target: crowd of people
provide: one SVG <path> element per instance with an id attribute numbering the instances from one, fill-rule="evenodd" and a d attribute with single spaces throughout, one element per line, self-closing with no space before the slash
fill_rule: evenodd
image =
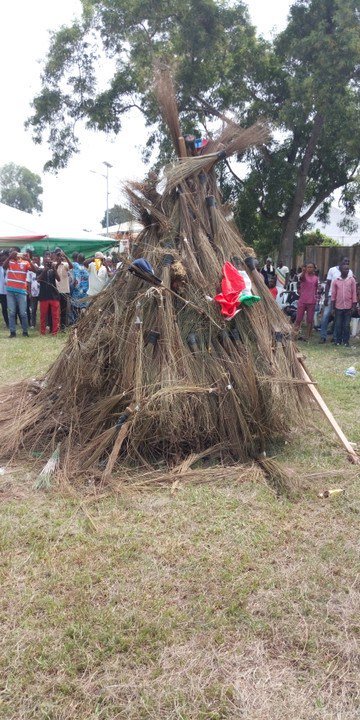
<path id="1" fill-rule="evenodd" d="M 119 256 L 114 253 L 109 257 L 97 251 L 92 259 L 87 259 L 80 253 L 73 253 L 71 261 L 59 246 L 52 252 L 46 251 L 42 259 L 34 255 L 32 251 L 21 252 L 19 248 L 15 247 L 0 253 L 0 300 L 4 322 L 10 333 L 9 338 L 15 338 L 17 333 L 17 320 L 19 320 L 24 338 L 29 336 L 29 328 L 36 328 L 39 307 L 40 320 L 39 325 L 41 334 L 45 335 L 47 331 L 55 335 L 77 320 L 80 312 L 85 309 L 90 299 L 102 291 L 122 264 Z"/>
<path id="2" fill-rule="evenodd" d="M 320 343 L 325 344 L 329 337 L 335 345 L 349 347 L 350 343 L 350 336 L 355 337 L 360 334 L 360 286 L 350 268 L 348 257 L 341 258 L 339 265 L 331 267 L 323 279 L 314 263 L 310 262 L 297 269 L 289 269 L 280 259 L 275 267 L 270 256 L 260 271 L 268 288 L 278 303 L 294 324 L 294 336 L 299 340 L 308 341 L 314 327 L 320 333 Z M 305 323 L 305 334 L 301 335 L 301 327 Z"/>
<path id="3" fill-rule="evenodd" d="M 43 258 L 36 257 L 31 251 L 23 253 L 17 247 L 0 252 L 0 300 L 4 322 L 10 332 L 9 338 L 16 338 L 18 319 L 24 336 L 29 337 L 29 328 L 36 328 L 38 307 L 40 311 L 40 334 L 45 335 L 47 331 L 55 335 L 76 321 L 93 297 L 103 290 L 122 264 L 122 259 L 115 253 L 108 257 L 97 251 L 92 259 L 87 259 L 80 253 L 73 253 L 71 261 L 59 246 L 52 252 L 46 251 Z M 290 269 L 280 260 L 275 264 L 269 256 L 260 271 L 264 281 L 275 300 L 293 323 L 296 339 L 307 341 L 310 337 L 314 326 L 319 332 L 321 343 L 326 343 L 329 336 L 336 345 L 350 346 L 350 335 L 355 336 L 360 333 L 360 288 L 349 266 L 349 258 L 343 257 L 338 265 L 330 268 L 325 278 L 321 279 L 320 274 L 314 263 L 310 262 L 297 269 Z M 305 335 L 299 333 L 305 320 Z"/>

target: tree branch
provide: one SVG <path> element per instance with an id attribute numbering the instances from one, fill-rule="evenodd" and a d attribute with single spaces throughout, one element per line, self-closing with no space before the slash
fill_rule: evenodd
<path id="1" fill-rule="evenodd" d="M 266 210 L 264 206 L 264 200 L 262 196 L 259 200 L 259 206 L 261 214 L 267 219 L 269 220 L 273 220 L 278 218 L 278 215 L 275 215 Z"/>
<path id="2" fill-rule="evenodd" d="M 138 109 L 142 114 L 146 116 L 146 112 L 138 104 L 134 102 L 132 102 L 132 103 L 125 106 L 121 109 L 121 114 L 133 108 Z"/>
<path id="3" fill-rule="evenodd" d="M 239 182 L 242 186 L 244 185 L 244 181 L 239 178 L 230 165 L 229 161 L 226 158 L 225 163 L 228 168 L 230 172 L 233 176 L 237 182 Z"/>
<path id="4" fill-rule="evenodd" d="M 317 198 L 303 215 L 299 217 L 299 223 L 303 224 L 308 220 L 315 211 L 326 199 L 332 192 L 343 185 L 343 183 L 338 183 L 340 184 L 335 185 L 331 190 L 325 191 Z"/>
<path id="5" fill-rule="evenodd" d="M 262 145 L 258 148 L 261 154 L 262 154 L 265 161 L 268 166 L 271 164 L 272 160 L 272 154 L 267 147 L 268 146 Z"/>
<path id="6" fill-rule="evenodd" d="M 292 164 L 295 160 L 296 156 L 299 146 L 299 135 L 295 129 L 294 133 L 287 157 L 288 164 Z"/>
<path id="7" fill-rule="evenodd" d="M 322 193 L 313 203 L 303 215 L 299 218 L 299 222 L 303 223 L 307 221 L 315 211 L 330 194 L 341 187 L 352 181 L 357 171 L 359 165 L 358 163 L 354 169 L 347 178 L 345 182 L 340 182 L 336 184 L 330 189 Z"/>
<path id="8" fill-rule="evenodd" d="M 204 100 L 198 96 L 194 96 L 194 100 L 196 100 L 200 105 L 202 109 L 207 111 L 208 113 L 217 117 L 228 124 L 232 125 L 237 126 L 237 125 L 233 120 L 222 113 L 205 100 Z"/>

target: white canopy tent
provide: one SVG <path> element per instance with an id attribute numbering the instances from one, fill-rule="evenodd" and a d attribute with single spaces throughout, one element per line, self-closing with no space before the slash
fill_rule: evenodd
<path id="1" fill-rule="evenodd" d="M 66 221 L 59 223 L 45 217 L 30 214 L 0 203 L 0 246 L 8 247 L 12 245 L 33 247 L 35 251 L 41 253 L 46 249 L 53 249 L 58 245 L 64 247 L 65 252 L 80 251 L 88 255 L 98 250 L 104 249 L 109 246 L 116 244 L 112 238 L 78 229 L 71 227 Z"/>
<path id="2" fill-rule="evenodd" d="M 122 234 L 127 234 L 136 235 L 140 233 L 144 229 L 143 225 L 135 220 L 131 220 L 126 222 L 109 226 L 108 231 L 109 235 Z M 98 234 L 105 235 L 107 234 L 106 228 L 101 228 Z"/>

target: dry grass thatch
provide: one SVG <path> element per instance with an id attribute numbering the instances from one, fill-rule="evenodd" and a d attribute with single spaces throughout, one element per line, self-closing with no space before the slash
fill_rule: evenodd
<path id="1" fill-rule="evenodd" d="M 65 348 L 40 383 L 22 382 L 10 389 L 15 413 L 8 417 L 9 387 L 0 389 L 0 426 L 4 458 L 40 450 L 46 460 L 60 443 L 61 472 L 67 477 L 103 472 L 107 479 L 117 465 L 172 468 L 192 454 L 208 454 L 215 446 L 222 462 L 243 462 L 257 457 L 274 441 L 284 438 L 302 414 L 301 396 L 306 390 L 300 381 L 302 377 L 288 323 L 265 286 L 257 270 L 250 272 L 244 264 L 248 251 L 235 227 L 227 222 L 222 207 L 214 170 L 205 163 L 200 174 L 188 172 L 160 193 L 153 175 L 143 183 L 131 183 L 128 187 L 129 202 L 145 226 L 137 241 L 135 257 L 145 257 L 152 265 L 162 284 L 148 283 L 146 276 L 131 275 L 125 266 L 118 272 L 108 287 L 92 301 L 86 313 L 71 332 Z M 231 322 L 225 322 L 213 300 L 220 282 L 223 262 L 233 257 L 251 276 L 254 291 L 262 301 L 250 308 L 243 308 Z M 265 136 L 261 126 L 244 131 L 229 125 L 220 139 L 227 155 Z M 171 119 L 173 140 L 179 131 L 174 116 L 175 100 L 166 75 L 158 69 L 157 93 L 160 103 L 168 102 L 162 114 Z"/>

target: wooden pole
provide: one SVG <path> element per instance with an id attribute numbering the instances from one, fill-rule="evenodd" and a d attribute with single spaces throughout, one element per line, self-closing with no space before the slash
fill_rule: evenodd
<path id="1" fill-rule="evenodd" d="M 187 156 L 186 144 L 185 143 L 184 137 L 180 136 L 178 139 L 179 153 L 180 158 L 186 158 Z"/>
<path id="2" fill-rule="evenodd" d="M 349 460 L 355 464 L 360 464 L 360 459 L 350 443 L 347 439 L 319 392 L 305 369 L 302 358 L 298 356 L 297 357 L 299 361 L 304 379 L 308 385 L 309 389 L 317 403 L 331 425 L 337 436 L 347 451 Z"/>
<path id="3" fill-rule="evenodd" d="M 134 414 L 136 407 L 134 402 L 126 408 L 127 420 L 120 426 L 119 431 L 117 435 L 111 452 L 108 459 L 107 464 L 103 473 L 103 480 L 108 480 L 110 477 L 113 469 L 116 462 L 121 449 L 123 443 L 127 436 L 132 424 L 132 415 Z"/>
<path id="4" fill-rule="evenodd" d="M 120 429 L 113 446 L 110 456 L 109 456 L 105 470 L 103 474 L 103 479 L 104 481 L 108 480 L 111 474 L 120 451 L 123 443 L 127 435 L 131 425 L 131 422 L 125 422 Z"/>

